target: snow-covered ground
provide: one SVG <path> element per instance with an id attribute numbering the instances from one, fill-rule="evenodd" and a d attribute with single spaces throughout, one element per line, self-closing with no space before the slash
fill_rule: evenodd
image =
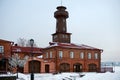
<path id="1" fill-rule="evenodd" d="M 113 73 L 109 72 L 103 73 L 94 73 L 96 72 L 90 73 L 86 72 L 80 73 L 64 73 L 56 74 L 54 75 L 50 73 L 48 74 L 34 74 L 34 80 L 120 80 L 120 67 L 115 67 L 115 72 Z M 26 74 L 18 73 L 18 74 L 19 79 L 17 80 L 30 80 L 30 74 Z M 17 75 L 15 74 L 8 74 L 8 76 L 11 75 Z M 82 77 L 80 77 L 80 75 L 85 75 Z M 0 76 L 4 76 L 5 75 L 0 75 Z"/>

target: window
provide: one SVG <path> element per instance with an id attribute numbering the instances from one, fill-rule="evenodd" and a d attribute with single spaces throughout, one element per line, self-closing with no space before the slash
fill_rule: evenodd
<path id="1" fill-rule="evenodd" d="M 17 52 L 21 52 L 21 49 L 19 48 L 16 49 Z"/>
<path id="2" fill-rule="evenodd" d="M 57 35 L 54 35 L 54 39 L 57 38 Z"/>
<path id="3" fill-rule="evenodd" d="M 64 35 L 63 33 L 62 37 L 64 38 L 68 38 L 68 35 Z"/>
<path id="4" fill-rule="evenodd" d="M 88 59 L 91 59 L 91 53 L 88 53 Z"/>
<path id="5" fill-rule="evenodd" d="M 74 52 L 70 52 L 70 58 L 74 58 Z"/>
<path id="6" fill-rule="evenodd" d="M 64 33 L 63 35 L 62 35 L 64 39 L 65 37 Z"/>
<path id="7" fill-rule="evenodd" d="M 4 46 L 0 46 L 0 53 L 4 53 Z"/>
<path id="8" fill-rule="evenodd" d="M 95 59 L 98 59 L 98 53 L 95 53 L 94 56 Z"/>
<path id="9" fill-rule="evenodd" d="M 68 35 L 64 35 L 66 36 L 67 39 L 68 37 Z"/>
<path id="10" fill-rule="evenodd" d="M 63 27 L 63 31 L 65 31 L 65 27 Z"/>
<path id="11" fill-rule="evenodd" d="M 48 52 L 46 52 L 46 58 L 48 58 Z"/>
<path id="12" fill-rule="evenodd" d="M 64 22 L 67 20 L 63 19 L 63 23 Z"/>
<path id="13" fill-rule="evenodd" d="M 59 23 L 58 18 L 56 22 L 58 26 Z M 56 27 L 56 31 L 58 32 L 58 27 Z"/>
<path id="14" fill-rule="evenodd" d="M 83 59 L 84 59 L 84 53 L 82 51 L 80 54 L 80 58 Z"/>
<path id="15" fill-rule="evenodd" d="M 50 58 L 52 58 L 52 51 L 50 51 Z"/>
<path id="16" fill-rule="evenodd" d="M 59 58 L 62 58 L 63 56 L 63 52 L 61 51 L 59 51 Z"/>
<path id="17" fill-rule="evenodd" d="M 58 27 L 56 27 L 56 31 L 58 32 Z"/>

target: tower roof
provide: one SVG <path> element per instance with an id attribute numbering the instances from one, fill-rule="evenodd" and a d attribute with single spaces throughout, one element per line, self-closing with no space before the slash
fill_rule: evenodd
<path id="1" fill-rule="evenodd" d="M 55 19 L 56 18 L 61 17 L 68 18 L 69 16 L 68 12 L 64 10 L 67 8 L 63 6 L 59 6 L 56 8 L 57 10 L 54 14 Z"/>
<path id="2" fill-rule="evenodd" d="M 61 10 L 65 10 L 67 8 L 64 6 L 59 6 L 55 9 Z"/>

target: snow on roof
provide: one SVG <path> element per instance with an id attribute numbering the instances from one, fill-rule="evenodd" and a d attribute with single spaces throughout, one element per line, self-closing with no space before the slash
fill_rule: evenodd
<path id="1" fill-rule="evenodd" d="M 31 47 L 24 47 L 16 46 L 12 46 L 12 52 L 17 53 L 31 53 Z M 33 47 L 33 53 L 42 53 L 42 49 L 41 48 Z"/>
<path id="2" fill-rule="evenodd" d="M 48 43 L 51 45 L 45 48 L 58 47 L 69 48 L 82 49 L 93 49 L 102 50 L 100 49 L 86 45 L 82 44 L 78 44 L 70 43 L 65 43 L 53 42 Z"/>

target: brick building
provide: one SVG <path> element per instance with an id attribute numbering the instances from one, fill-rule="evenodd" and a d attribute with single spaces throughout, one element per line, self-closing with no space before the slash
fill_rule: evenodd
<path id="1" fill-rule="evenodd" d="M 69 16 L 68 12 L 66 11 L 66 7 L 62 6 L 58 6 L 57 9 L 57 10 L 54 14 L 55 19 L 56 17 L 56 31 L 53 35 L 52 33 L 52 38 L 53 42 L 50 42 L 50 46 L 49 46 L 45 48 L 44 47 L 45 54 L 43 54 L 44 58 L 43 56 L 44 59 L 55 63 L 55 72 L 80 72 L 84 71 L 86 72 L 90 71 L 91 72 L 96 71 L 100 71 L 101 59 L 101 54 L 102 50 L 100 49 L 89 46 L 83 44 L 79 45 L 72 43 L 71 42 L 71 33 L 68 33 L 67 30 L 66 20 Z M 50 64 L 49 66 L 51 66 Z"/>
<path id="2" fill-rule="evenodd" d="M 55 71 L 58 72 L 83 72 L 81 71 L 86 72 L 93 72 L 100 71 L 101 59 L 101 51 L 103 50 L 99 49 L 89 46 L 81 44 L 82 45 L 78 45 L 71 43 L 65 43 L 53 42 L 49 44 L 51 45 L 45 48 L 46 54 L 42 54 L 44 55 L 44 60 L 46 60 L 50 61 L 55 62 Z"/>
<path id="3" fill-rule="evenodd" d="M 3 71 L 3 73 L 7 71 L 8 71 L 9 67 L 8 69 L 8 59 L 11 55 L 11 47 L 13 44 L 13 42 L 12 41 L 8 41 L 6 40 L 0 39 L 0 72 L 2 73 Z"/>

